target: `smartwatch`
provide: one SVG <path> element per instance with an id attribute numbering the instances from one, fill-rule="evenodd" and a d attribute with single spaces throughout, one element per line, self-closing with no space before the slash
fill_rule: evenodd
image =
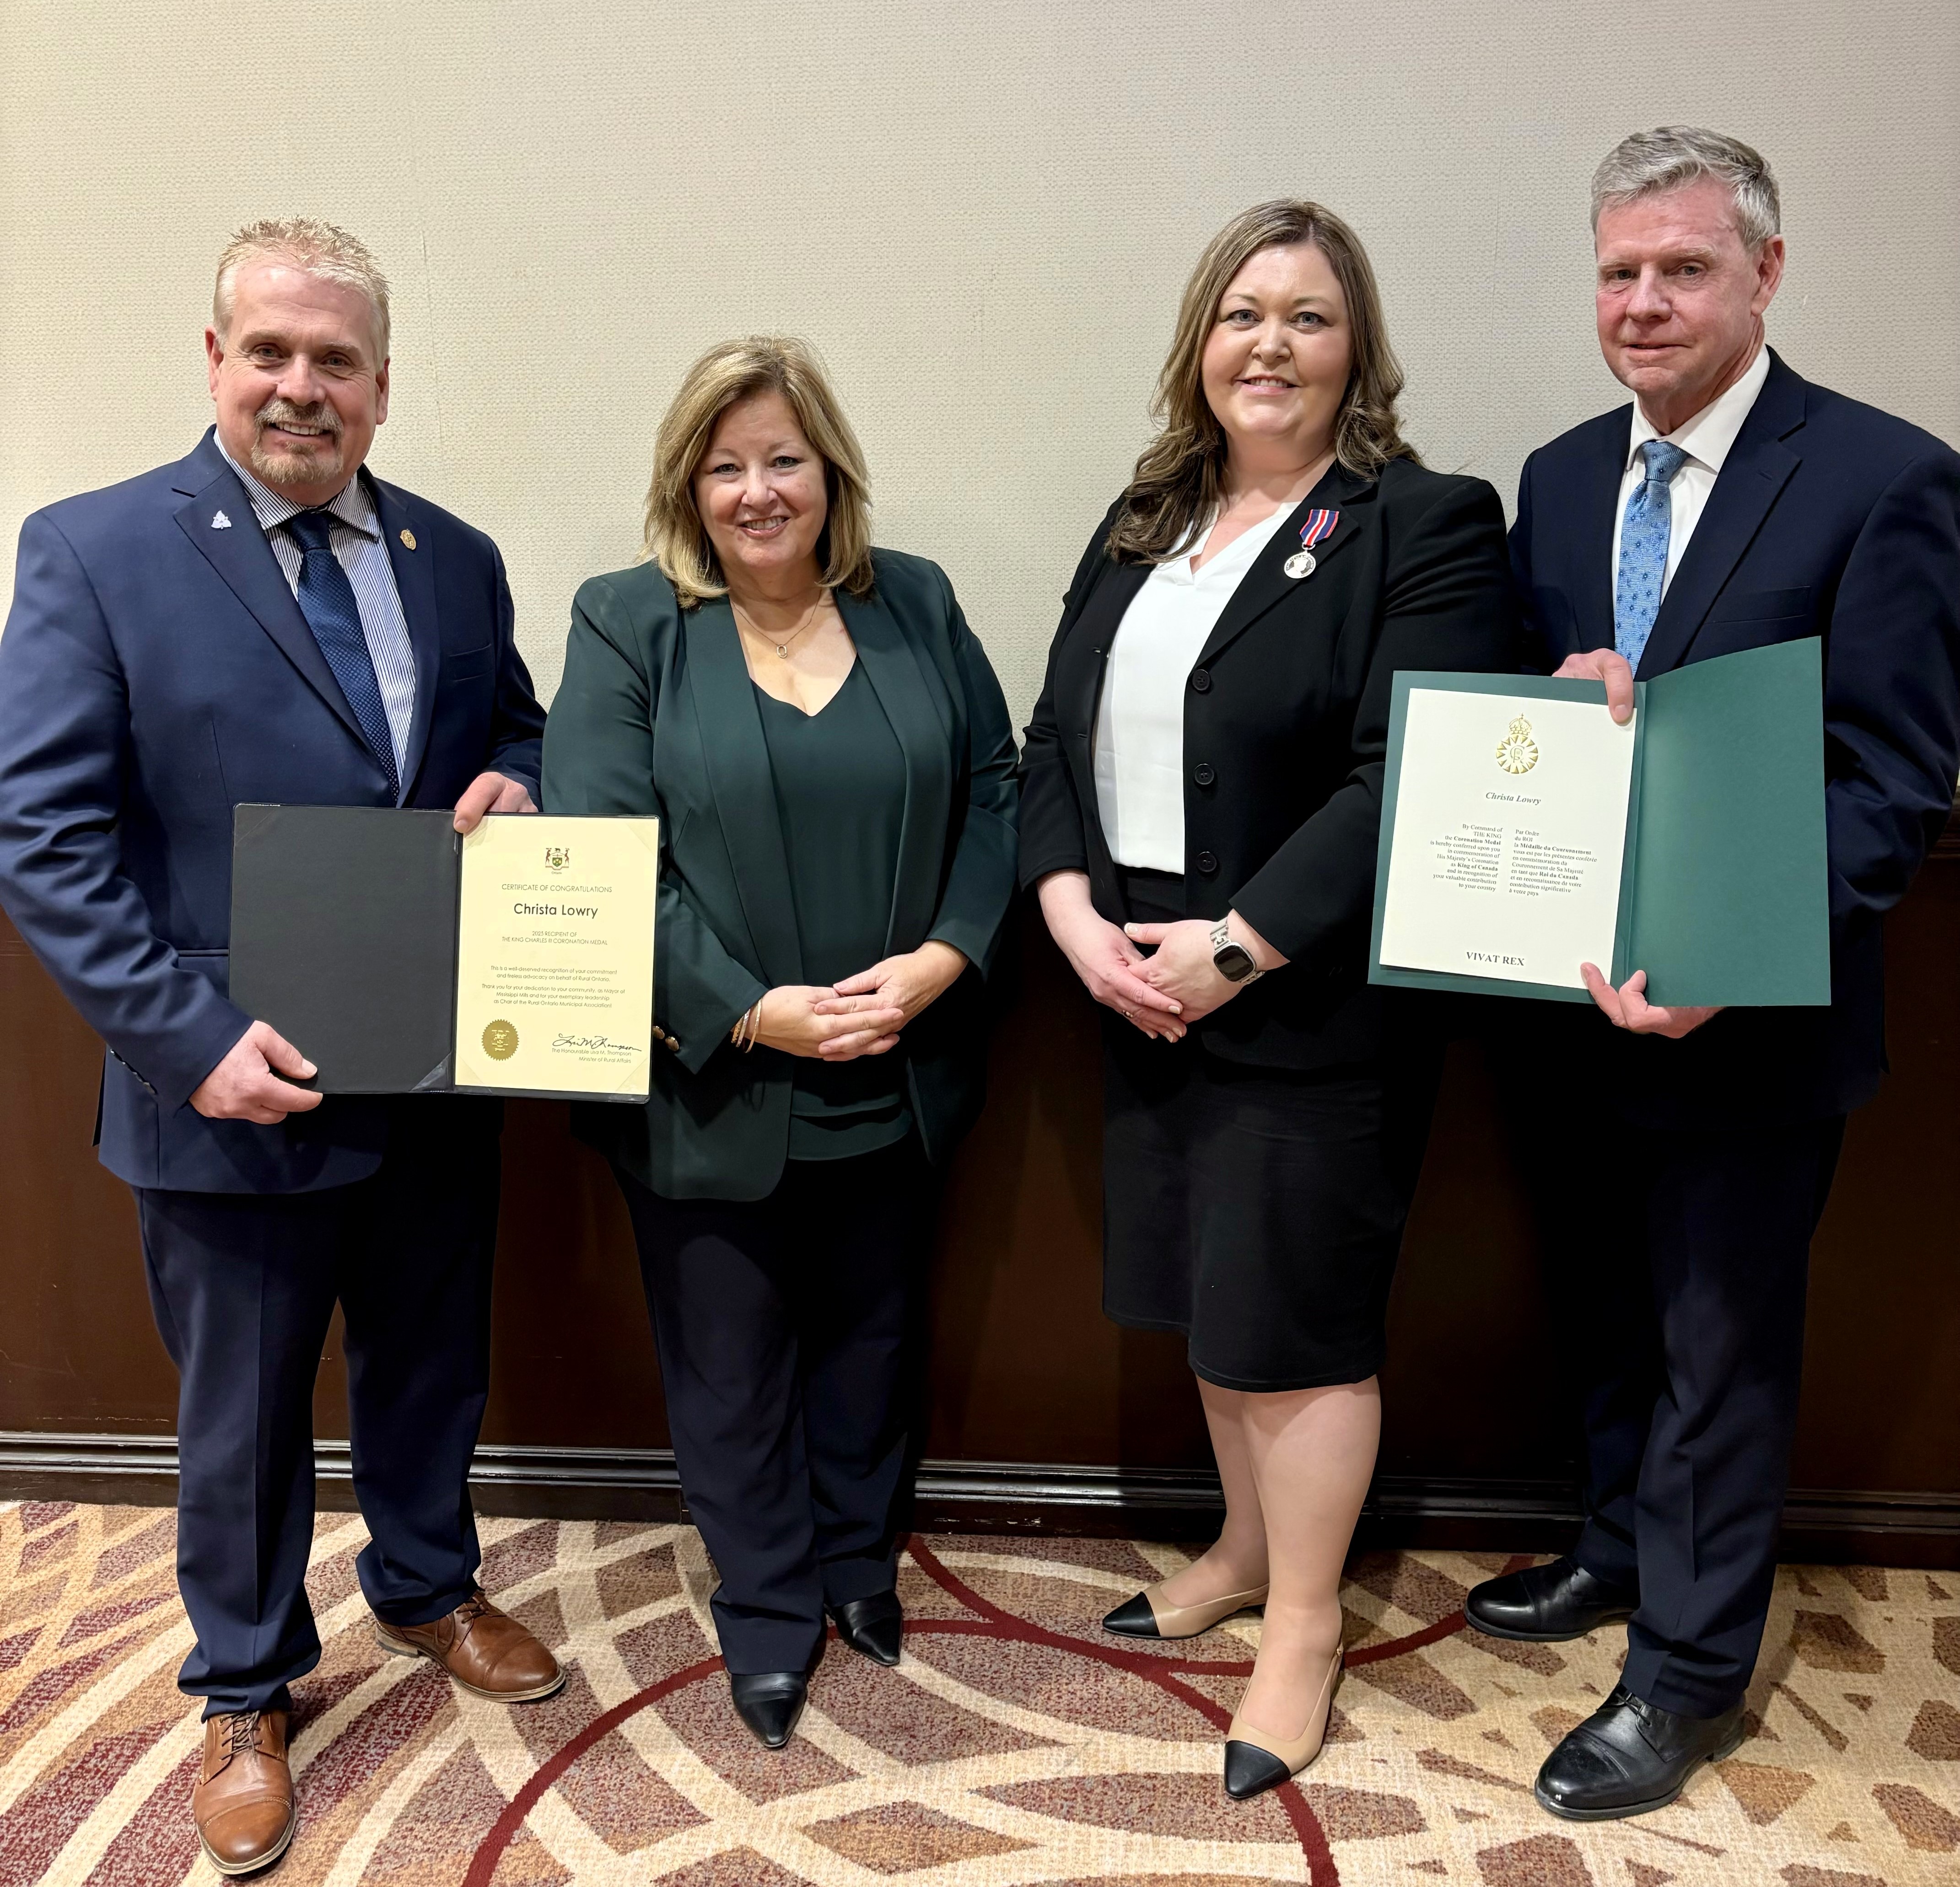
<path id="1" fill-rule="evenodd" d="M 1235 984 L 1249 984 L 1265 973 L 1257 968 L 1252 955 L 1243 945 L 1230 938 L 1228 919 L 1220 919 L 1213 928 L 1210 934 L 1214 966 L 1226 979 Z"/>

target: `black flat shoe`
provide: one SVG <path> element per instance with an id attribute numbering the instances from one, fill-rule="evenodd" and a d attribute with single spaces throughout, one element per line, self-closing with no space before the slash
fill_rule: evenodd
<path id="1" fill-rule="evenodd" d="M 1617 1687 L 1596 1713 L 1567 1734 L 1548 1758 L 1537 1777 L 1533 1793 L 1542 1806 L 1561 1819 L 1586 1821 L 1622 1818 L 1647 1812 L 1672 1803 L 1700 1767 L 1730 1755 L 1744 1739 L 1744 1712 L 1740 1703 L 1714 1719 L 1692 1717 L 1666 1710 L 1637 1697 L 1623 1685 Z"/>
<path id="2" fill-rule="evenodd" d="M 1482 1582 L 1471 1590 L 1463 1610 L 1471 1625 L 1488 1635 L 1522 1641 L 1561 1642 L 1580 1638 L 1599 1626 L 1629 1619 L 1638 1606 L 1638 1593 L 1608 1585 L 1592 1576 L 1568 1555 L 1548 1564 Z"/>
<path id="3" fill-rule="evenodd" d="M 886 1666 L 896 1666 L 900 1659 L 903 1619 L 902 1604 L 894 1590 L 847 1602 L 828 1608 L 841 1640 L 851 1649 L 873 1662 Z"/>
<path id="4" fill-rule="evenodd" d="M 730 1674 L 731 1696 L 737 1713 L 761 1742 L 770 1749 L 781 1749 L 788 1742 L 806 1703 L 808 1686 L 808 1675 L 802 1671 L 747 1674 Z"/>

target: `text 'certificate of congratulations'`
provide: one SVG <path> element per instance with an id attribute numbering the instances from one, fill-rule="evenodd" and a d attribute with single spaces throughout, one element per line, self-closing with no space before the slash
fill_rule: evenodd
<path id="1" fill-rule="evenodd" d="M 645 1098 L 650 1090 L 654 937 L 659 838 L 657 819 L 516 815 L 487 817 L 463 842 L 458 928 L 455 1052 L 455 1086 L 604 1098 Z"/>
<path id="2" fill-rule="evenodd" d="M 1408 692 L 1377 962 L 1400 969 L 1583 990 L 1580 963 L 1612 966 L 1637 745 L 1634 725 L 1615 723 L 1604 703 L 1411 686 Z"/>

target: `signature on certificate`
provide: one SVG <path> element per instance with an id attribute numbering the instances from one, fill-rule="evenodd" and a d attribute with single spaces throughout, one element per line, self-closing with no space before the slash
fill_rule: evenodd
<path id="1" fill-rule="evenodd" d="M 603 1034 L 581 1034 L 562 1033 L 555 1036 L 552 1044 L 552 1050 L 605 1054 L 622 1056 L 635 1056 L 641 1052 L 636 1047 L 619 1042 Z"/>

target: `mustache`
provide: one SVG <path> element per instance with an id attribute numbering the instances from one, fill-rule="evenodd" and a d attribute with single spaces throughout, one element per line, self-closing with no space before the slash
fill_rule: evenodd
<path id="1" fill-rule="evenodd" d="M 255 415 L 256 425 L 262 431 L 269 425 L 296 425 L 318 427 L 337 440 L 343 431 L 342 422 L 329 403 L 321 400 L 304 406 L 277 396 L 262 406 Z"/>

